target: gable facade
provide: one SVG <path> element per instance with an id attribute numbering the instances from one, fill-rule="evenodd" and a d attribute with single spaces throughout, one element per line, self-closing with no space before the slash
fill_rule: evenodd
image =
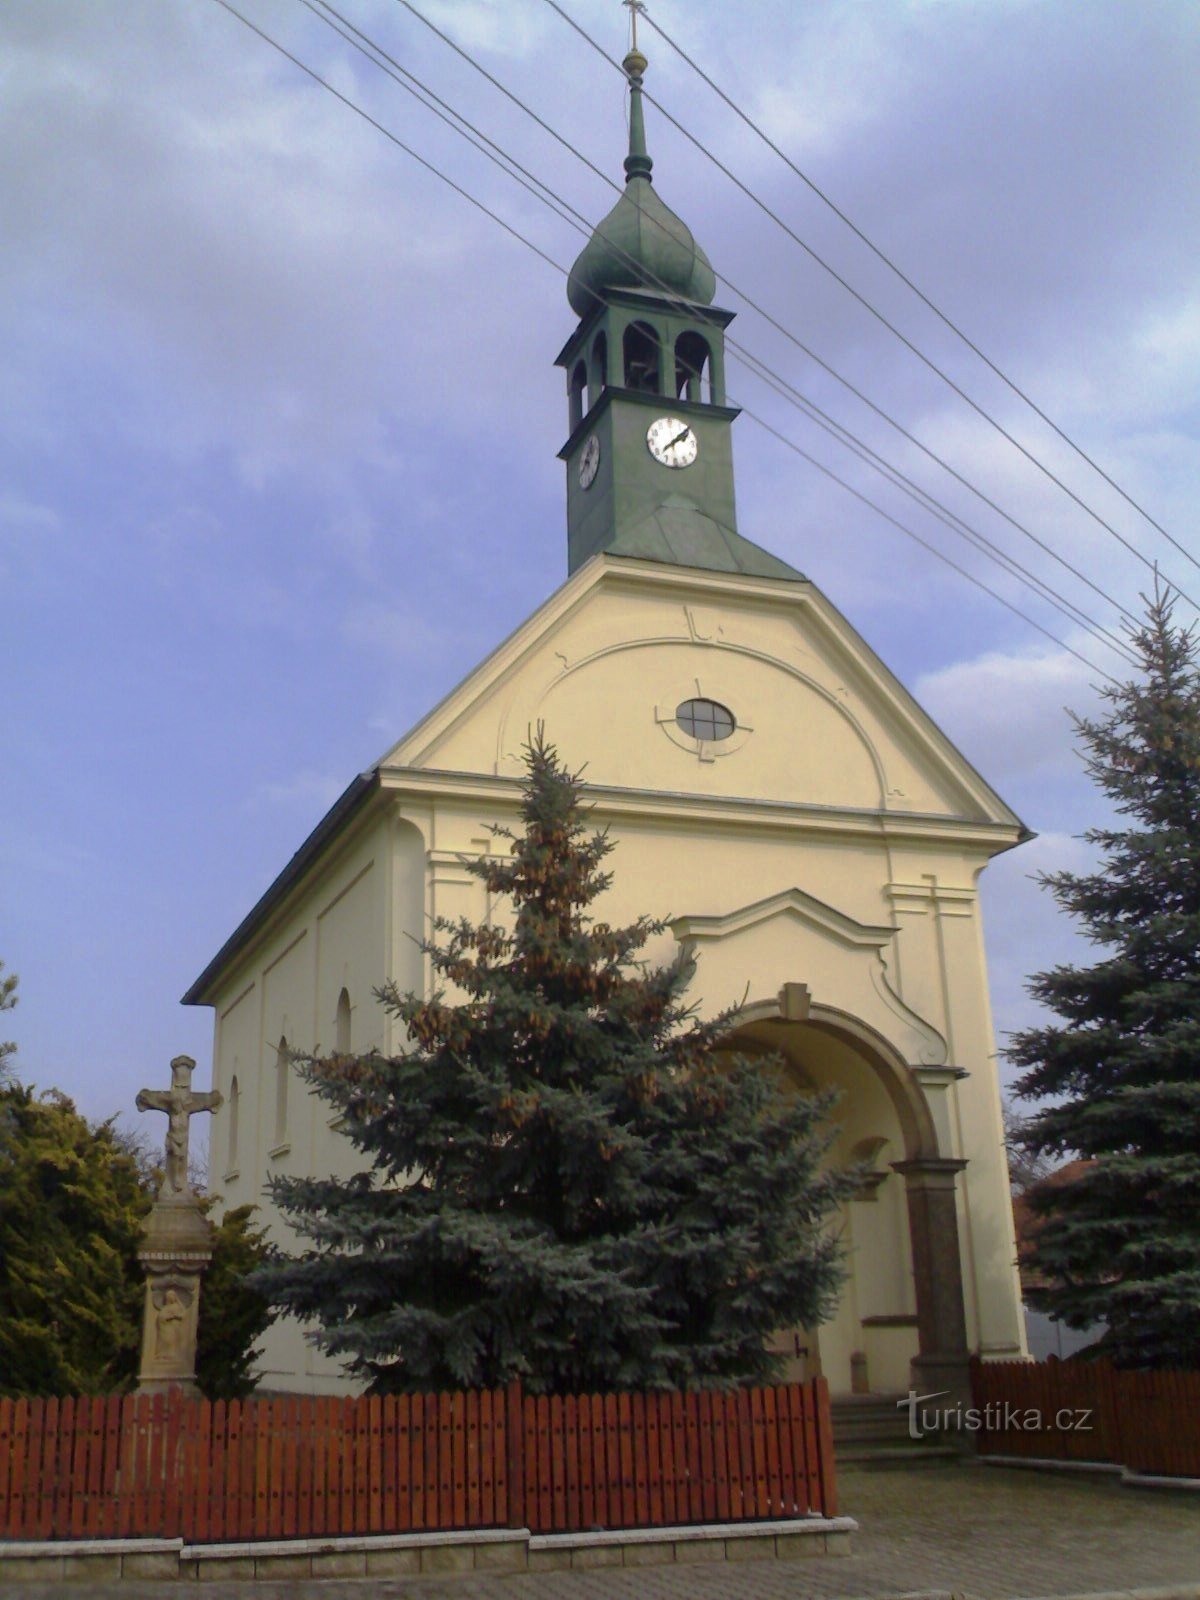
<path id="1" fill-rule="evenodd" d="M 809 582 L 699 571 L 599 554 L 362 778 L 334 824 L 279 882 L 186 998 L 217 1009 L 214 1085 L 227 1096 L 213 1129 L 214 1176 L 227 1204 L 260 1203 L 284 1238 L 262 1188 L 272 1173 L 350 1171 L 354 1154 L 302 1083 L 290 1084 L 284 1126 L 279 1117 L 280 1039 L 297 1051 L 331 1049 L 349 1005 L 352 1049 L 402 1050 L 372 992 L 386 977 L 416 989 L 429 981 L 417 943 L 435 916 L 502 916 L 462 860 L 498 848 L 489 825 L 516 819 L 524 739 L 541 722 L 570 767 L 583 767 L 596 822 L 616 840 L 613 886 L 598 913 L 617 923 L 645 913 L 673 919 L 651 959 L 668 960 L 680 940 L 697 952 L 695 995 L 705 1015 L 738 1008 L 730 1048 L 782 1054 L 796 1091 L 838 1090 L 832 1162 L 868 1162 L 868 1178 L 840 1219 L 851 1275 L 835 1316 L 823 1328 L 779 1330 L 793 1372 L 824 1371 L 836 1392 L 959 1385 L 969 1349 L 1010 1358 L 1024 1349 L 976 881 L 989 858 L 1021 841 L 1023 827 Z M 340 1389 L 340 1375 L 306 1346 L 296 1325 L 280 1324 L 268 1336 L 263 1382 L 277 1389 Z M 696 740 L 675 719 L 679 703 L 702 696 L 730 708 L 737 728 L 729 740 Z M 230 1145 L 233 1078 L 238 1078 L 236 1150 Z"/>

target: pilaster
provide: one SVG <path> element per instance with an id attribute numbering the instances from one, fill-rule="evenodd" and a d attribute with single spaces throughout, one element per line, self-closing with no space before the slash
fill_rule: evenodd
<path id="1" fill-rule="evenodd" d="M 947 1391 L 955 1400 L 970 1398 L 969 1359 L 960 1250 L 956 1182 L 967 1163 L 961 1159 L 925 1158 L 893 1163 L 893 1168 L 905 1178 L 916 1296 L 919 1353 L 913 1362 L 913 1384 L 926 1391 Z"/>

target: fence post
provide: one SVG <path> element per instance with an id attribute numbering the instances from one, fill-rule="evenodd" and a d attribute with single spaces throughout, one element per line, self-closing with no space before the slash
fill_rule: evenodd
<path id="1" fill-rule="evenodd" d="M 524 1528 L 526 1524 L 524 1454 L 523 1449 L 524 1431 L 522 1386 L 519 1379 L 513 1378 L 506 1387 L 505 1400 L 505 1420 L 508 1527 Z"/>
<path id="2" fill-rule="evenodd" d="M 1100 1442 L 1107 1460 L 1128 1467 L 1127 1437 L 1134 1433 L 1138 1420 L 1127 1407 L 1128 1399 L 1117 1370 L 1109 1360 L 1103 1359 L 1095 1362 L 1092 1368 L 1096 1379 L 1094 1390 L 1098 1414 Z"/>
<path id="3" fill-rule="evenodd" d="M 822 1514 L 827 1517 L 837 1516 L 837 1490 L 831 1407 L 827 1380 L 821 1376 L 811 1380 L 816 1417 L 819 1464 L 819 1482 Z"/>

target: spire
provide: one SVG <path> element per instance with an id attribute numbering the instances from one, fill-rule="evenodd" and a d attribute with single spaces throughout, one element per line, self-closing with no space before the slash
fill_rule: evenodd
<path id="1" fill-rule="evenodd" d="M 629 152 L 624 162 L 626 178 L 644 177 L 649 181 L 653 163 L 647 152 L 645 135 L 642 96 L 643 77 L 648 64 L 647 59 L 636 49 L 636 42 L 622 62 L 630 88 Z M 636 31 L 636 7 L 632 12 L 633 24 Z"/>
<path id="2" fill-rule="evenodd" d="M 701 306 L 711 303 L 717 286 L 710 264 L 688 228 L 659 198 L 651 182 L 652 161 L 647 152 L 643 103 L 643 78 L 648 62 L 636 45 L 637 14 L 642 8 L 641 0 L 622 0 L 631 11 L 631 47 L 622 64 L 629 86 L 629 147 L 624 162 L 626 186 L 615 207 L 599 225 L 573 265 L 568 282 L 568 300 L 580 317 L 590 315 L 609 289 L 633 289 L 676 296 Z"/>

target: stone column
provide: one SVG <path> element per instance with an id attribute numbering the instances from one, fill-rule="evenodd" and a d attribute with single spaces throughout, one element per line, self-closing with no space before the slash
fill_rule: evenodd
<path id="1" fill-rule="evenodd" d="M 201 1278 L 213 1255 L 212 1227 L 191 1195 L 189 1204 L 160 1199 L 153 1207 L 143 1229 L 143 1239 L 137 1255 L 146 1275 L 141 1364 L 137 1391 L 152 1394 L 174 1390 L 197 1396 L 195 1369 Z"/>
<path id="2" fill-rule="evenodd" d="M 940 1407 L 970 1402 L 970 1380 L 955 1186 L 957 1174 L 966 1166 L 965 1160 L 929 1157 L 893 1163 L 894 1169 L 905 1177 L 916 1295 L 919 1352 L 912 1362 L 912 1384 L 922 1392 L 949 1391 Z"/>

